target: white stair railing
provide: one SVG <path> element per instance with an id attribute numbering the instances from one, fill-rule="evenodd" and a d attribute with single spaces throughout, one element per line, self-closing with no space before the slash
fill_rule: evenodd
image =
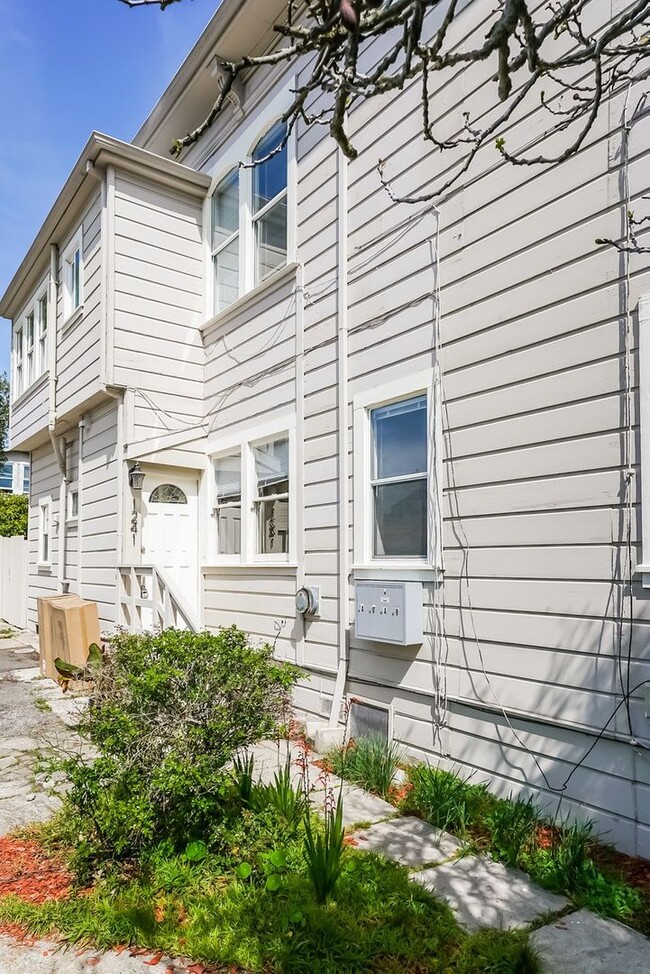
<path id="1" fill-rule="evenodd" d="M 132 632 L 138 632 L 155 628 L 176 628 L 199 632 L 202 627 L 193 610 L 175 588 L 173 583 L 163 570 L 153 565 L 123 565 L 118 567 L 119 603 L 120 625 Z"/>

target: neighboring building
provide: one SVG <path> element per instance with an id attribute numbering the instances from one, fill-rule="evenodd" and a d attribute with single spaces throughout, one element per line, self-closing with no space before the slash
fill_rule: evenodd
<path id="1" fill-rule="evenodd" d="M 296 704 L 313 719 L 337 719 L 343 702 L 351 702 L 355 727 L 376 726 L 418 757 L 470 770 L 502 793 L 533 794 L 558 814 L 585 813 L 621 848 L 650 856 L 650 724 L 646 711 L 650 601 L 636 562 L 650 561 L 650 496 L 643 505 L 640 463 L 650 464 L 650 352 L 647 343 L 650 285 L 647 257 L 632 256 L 626 288 L 624 257 L 594 239 L 619 236 L 625 212 L 621 167 L 623 92 L 604 112 L 579 155 L 555 169 L 512 168 L 487 151 L 436 211 L 392 204 L 379 182 L 375 163 L 382 157 L 401 191 L 421 191 L 441 164 L 420 137 L 419 84 L 384 101 L 360 106 L 349 120 L 360 157 L 348 165 L 322 128 L 299 128 L 283 151 L 256 169 L 236 167 L 240 160 L 264 156 L 280 137 L 292 77 L 269 71 L 254 73 L 205 137 L 176 163 L 169 159 L 169 143 L 203 119 L 214 98 L 214 57 L 267 49 L 284 0 L 225 0 L 131 145 L 93 134 L 0 304 L 0 313 L 13 320 L 11 445 L 32 457 L 30 619 L 36 625 L 36 597 L 67 588 L 97 602 L 104 629 L 172 621 L 215 628 L 236 623 L 305 669 Z M 628 172 L 632 199 L 648 192 L 648 114 L 631 128 Z M 457 98 L 471 105 L 493 95 L 490 63 L 465 74 Z M 474 0 L 453 29 L 480 32 L 487 5 Z M 293 599 L 302 587 L 318 588 L 318 613 L 299 613 Z M 359 638 L 368 620 L 380 637 L 396 626 L 390 641 Z M 414 633 L 401 645 L 397 609 Z M 440 111 L 451 110 L 455 89 L 440 93 Z M 410 582 L 402 606 L 390 582 Z"/>
<path id="2" fill-rule="evenodd" d="M 11 451 L 6 454 L 6 459 L 0 463 L 0 492 L 14 494 L 29 494 L 30 477 L 29 472 L 29 454 Z"/>

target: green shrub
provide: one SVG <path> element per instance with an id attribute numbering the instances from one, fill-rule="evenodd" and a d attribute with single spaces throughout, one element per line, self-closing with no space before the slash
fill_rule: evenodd
<path id="1" fill-rule="evenodd" d="M 286 718 L 290 691 L 299 673 L 297 668 L 273 661 L 271 647 L 252 648 L 243 632 L 233 626 L 216 634 L 170 630 L 152 634 L 117 633 L 111 640 L 102 670 L 97 675 L 93 704 L 80 723 L 80 733 L 99 753 L 90 764 L 77 757 L 60 762 L 71 786 L 65 802 L 79 840 L 77 867 L 103 860 L 128 858 L 168 837 L 182 849 L 190 839 L 206 837 L 214 826 L 233 786 L 225 767 L 238 750 L 275 733 L 279 721 Z"/>
<path id="2" fill-rule="evenodd" d="M 0 494 L 0 537 L 15 537 L 19 536 L 26 537 L 28 528 L 29 499 L 27 495 Z"/>
<path id="3" fill-rule="evenodd" d="M 337 748 L 328 756 L 334 773 L 379 795 L 386 799 L 400 760 L 400 750 L 394 742 L 388 742 L 378 737 L 369 736 L 359 738 Z"/>

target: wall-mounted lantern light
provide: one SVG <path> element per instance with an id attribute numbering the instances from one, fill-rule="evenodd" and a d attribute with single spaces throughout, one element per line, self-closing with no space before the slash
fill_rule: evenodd
<path id="1" fill-rule="evenodd" d="M 143 487 L 143 482 L 145 478 L 145 473 L 141 470 L 139 461 L 135 461 L 133 465 L 129 470 L 129 484 L 132 490 L 137 491 L 141 491 Z"/>

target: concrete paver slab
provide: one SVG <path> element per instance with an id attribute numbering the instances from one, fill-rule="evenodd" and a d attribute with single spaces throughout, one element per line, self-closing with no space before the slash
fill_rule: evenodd
<path id="1" fill-rule="evenodd" d="M 358 787 L 344 784 L 342 788 L 332 788 L 333 799 L 336 805 L 341 798 L 343 802 L 343 823 L 345 827 L 367 822 L 374 823 L 395 815 L 395 808 L 384 800 L 368 793 Z M 310 797 L 311 804 L 319 814 L 324 815 L 325 802 L 328 791 L 314 791 Z"/>
<path id="2" fill-rule="evenodd" d="M 359 850 L 376 852 L 403 865 L 414 867 L 418 867 L 433 863 L 440 863 L 452 856 L 461 848 L 461 843 L 454 837 L 433 827 L 427 823 L 412 817 L 402 817 L 389 821 L 376 824 L 355 834 Z"/>
<path id="3" fill-rule="evenodd" d="M 56 945 L 42 940 L 29 949 L 16 944 L 0 936 L 0 971 L 15 974 L 33 974 L 37 970 L 39 974 L 86 974 L 92 971 L 96 974 L 143 974 L 154 969 L 163 972 L 180 972 L 186 970 L 185 966 L 163 957 L 155 968 L 146 965 L 146 961 L 151 959 L 154 953 L 132 958 L 127 951 L 120 954 L 113 952 L 102 953 L 84 950 L 78 957 L 75 949 L 61 949 Z"/>
<path id="4" fill-rule="evenodd" d="M 540 954 L 545 974 L 616 974 L 627 971 L 643 974 L 650 971 L 650 941 L 644 936 L 616 921 L 602 918 L 584 909 L 533 932 L 531 941 Z"/>
<path id="5" fill-rule="evenodd" d="M 568 902 L 565 898 L 544 890 L 532 883 L 528 876 L 520 871 L 508 868 L 486 857 L 469 856 L 458 860 L 412 874 L 411 878 L 439 898 L 447 902 L 455 914 L 460 925 L 470 931 L 486 927 L 501 929 L 512 929 L 525 927 L 542 915 L 563 909 Z"/>

